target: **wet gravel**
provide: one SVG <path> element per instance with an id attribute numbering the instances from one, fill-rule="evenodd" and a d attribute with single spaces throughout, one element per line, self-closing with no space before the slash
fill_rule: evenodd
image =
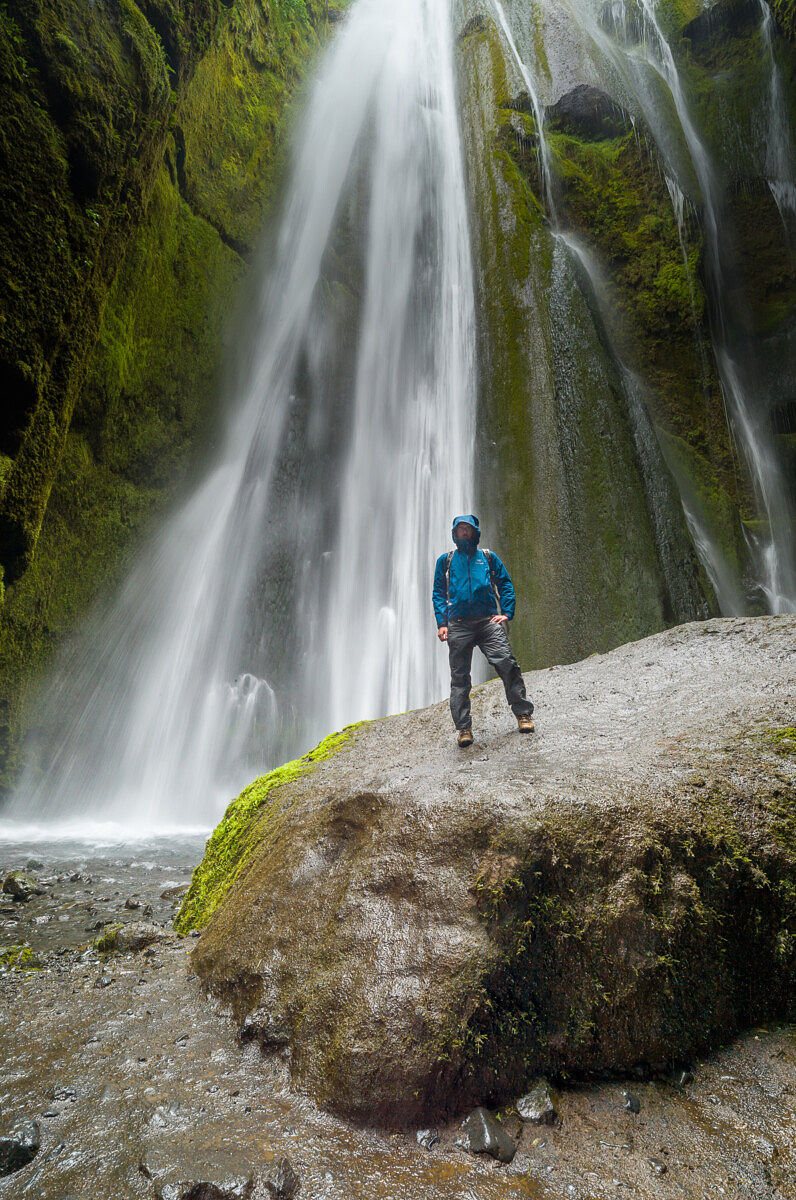
<path id="1" fill-rule="evenodd" d="M 41 970 L 0 972 L 0 1136 L 25 1119 L 39 1123 L 42 1147 L 29 1165 L 0 1181 L 0 1197 L 35 1197 L 44 1200 L 130 1200 L 168 1194 L 168 1180 L 254 1179 L 252 1199 L 267 1195 L 265 1173 L 286 1155 L 301 1178 L 302 1200 L 463 1200 L 536 1196 L 542 1200 L 600 1200 L 604 1197 L 781 1200 L 796 1198 L 796 1027 L 757 1029 L 685 1074 L 680 1064 L 666 1080 L 638 1078 L 558 1087 L 554 1125 L 524 1124 L 508 1109 L 500 1115 L 519 1147 L 511 1164 L 500 1164 L 457 1148 L 458 1121 L 439 1129 L 428 1150 L 416 1140 L 416 1131 L 361 1130 L 318 1110 L 311 1100 L 290 1090 L 286 1058 L 263 1058 L 256 1046 L 239 1044 L 231 1022 L 203 997 L 187 963 L 191 938 L 154 946 L 140 953 L 101 957 L 88 943 L 97 922 L 141 920 L 142 911 L 123 907 L 130 897 L 152 907 L 151 922 L 168 924 L 175 900 L 161 893 L 186 882 L 201 845 L 154 844 L 125 852 L 5 847 L 0 857 L 6 869 L 24 869 L 32 858 L 43 864 L 31 872 L 51 885 L 17 915 L 4 914 L 2 942 L 27 939 L 44 962 Z"/>
<path id="2" fill-rule="evenodd" d="M 12 871 L 22 871 L 32 876 L 45 893 L 24 904 L 14 902 L 11 897 L 0 893 L 0 947 L 25 942 L 37 953 L 82 945 L 98 936 L 106 925 L 145 920 L 170 923 L 194 867 L 204 853 L 204 837 L 141 841 L 131 845 L 99 846 L 95 844 L 65 841 L 43 844 L 34 842 L 0 842 L 0 885 Z"/>

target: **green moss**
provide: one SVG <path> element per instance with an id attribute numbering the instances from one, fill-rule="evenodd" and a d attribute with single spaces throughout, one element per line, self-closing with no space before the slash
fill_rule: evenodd
<path id="1" fill-rule="evenodd" d="M 770 6 L 774 14 L 779 27 L 790 42 L 796 43 L 796 0 L 769 0 Z"/>
<path id="2" fill-rule="evenodd" d="M 178 933 L 187 934 L 191 929 L 203 929 L 235 881 L 245 869 L 254 851 L 268 834 L 280 810 L 280 788 L 312 770 L 316 765 L 335 754 L 349 742 L 361 725 L 353 725 L 326 738 L 313 751 L 270 772 L 253 782 L 229 806 L 222 820 L 208 841 L 203 860 L 193 873 L 191 884 L 184 897 L 174 925 Z"/>
<path id="3" fill-rule="evenodd" d="M 99 953 L 106 954 L 112 953 L 115 949 L 115 937 L 117 932 L 123 927 L 119 922 L 115 924 L 107 925 L 100 936 L 94 942 L 94 946 Z"/>
<path id="4" fill-rule="evenodd" d="M 11 968 L 21 970 L 40 969 L 42 965 L 28 944 L 23 943 L 0 947 L 0 967 Z"/>

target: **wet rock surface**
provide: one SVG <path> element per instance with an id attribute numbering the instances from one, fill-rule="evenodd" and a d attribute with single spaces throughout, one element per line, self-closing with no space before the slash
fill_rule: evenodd
<path id="1" fill-rule="evenodd" d="M 455 1142 L 457 1146 L 473 1154 L 487 1154 L 503 1163 L 511 1163 L 516 1151 L 516 1145 L 513 1139 L 492 1114 L 482 1107 L 477 1107 L 462 1123 L 460 1132 Z"/>
<path id="2" fill-rule="evenodd" d="M 528 1093 L 517 1102 L 516 1111 L 523 1121 L 539 1124 L 553 1124 L 556 1118 L 556 1111 L 554 1098 L 548 1083 L 544 1080 L 537 1080 Z"/>
<path id="3" fill-rule="evenodd" d="M 237 1040 L 233 1027 L 204 1000 L 181 943 L 156 947 L 152 957 L 124 955 L 114 959 L 115 987 L 93 990 L 98 961 L 94 951 L 70 950 L 35 972 L 10 972 L 0 977 L 0 1103 L 10 1128 L 35 1119 L 41 1130 L 41 1150 L 26 1166 L 0 1181 L 0 1197 L 16 1200 L 152 1200 L 169 1185 L 206 1180 L 216 1188 L 252 1177 L 251 1200 L 271 1200 L 283 1158 L 300 1178 L 298 1200 L 592 1200 L 631 1196 L 641 1199 L 790 1200 L 796 1187 L 796 1028 L 757 1028 L 711 1059 L 693 1062 L 693 1081 L 677 1088 L 674 1075 L 632 1083 L 642 1107 L 637 1117 L 624 1109 L 623 1080 L 561 1087 L 557 1125 L 523 1124 L 509 1106 L 496 1114 L 518 1146 L 510 1165 L 456 1147 L 463 1113 L 438 1129 L 440 1140 L 429 1153 L 411 1134 L 358 1128 L 319 1110 L 307 1097 L 291 1091 L 287 1063 Z"/>
<path id="4" fill-rule="evenodd" d="M 203 982 L 228 1006 L 245 1034 L 288 1058 L 294 1083 L 344 1117 L 419 1127 L 482 1103 L 492 1108 L 524 1094 L 534 1077 L 664 1066 L 702 1052 L 757 1019 L 787 1018 L 794 993 L 796 862 L 792 817 L 796 796 L 796 763 L 779 736 L 794 720 L 796 617 L 719 620 L 679 627 L 582 662 L 526 675 L 538 718 L 535 738 L 519 738 L 499 682 L 475 690 L 474 747 L 464 753 L 456 745 L 445 704 L 371 723 L 339 754 L 283 789 L 258 830 L 259 846 L 197 943 L 191 959 Z"/>
<path id="5" fill-rule="evenodd" d="M 41 1143 L 40 1129 L 37 1123 L 32 1121 L 25 1121 L 0 1136 L 0 1177 L 11 1175 L 19 1171 L 30 1163 L 39 1151 Z"/>

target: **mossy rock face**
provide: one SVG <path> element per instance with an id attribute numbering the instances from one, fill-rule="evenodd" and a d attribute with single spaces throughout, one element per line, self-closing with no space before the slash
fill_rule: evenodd
<path id="1" fill-rule="evenodd" d="M 208 842 L 203 860 L 195 871 L 174 923 L 176 930 L 180 933 L 203 929 L 238 877 L 244 872 L 254 851 L 260 847 L 264 839 L 272 837 L 281 808 L 282 788 L 312 771 L 319 764 L 332 757 L 354 737 L 359 726 L 350 726 L 339 733 L 331 735 L 306 755 L 283 765 L 254 781 L 229 806 L 221 822 Z"/>
<path id="2" fill-rule="evenodd" d="M 244 1035 L 268 1050 L 290 1048 L 294 1082 L 329 1108 L 359 1120 L 410 1124 L 479 1103 L 494 1105 L 516 1097 L 537 1074 L 580 1074 L 688 1059 L 757 1019 L 792 1018 L 796 967 L 796 765 L 791 754 L 795 617 L 711 621 L 677 628 L 575 665 L 528 674 L 525 681 L 536 704 L 537 734 L 519 736 L 498 682 L 477 690 L 473 707 L 476 746 L 465 754 L 456 747 L 446 704 L 388 719 L 363 728 L 345 752 L 279 787 L 278 808 L 248 826 L 247 861 L 213 914 L 191 957 L 204 986 L 230 1007 Z"/>
<path id="3" fill-rule="evenodd" d="M 710 611 L 709 592 L 686 532 L 680 504 L 643 410 L 631 411 L 602 320 L 582 279 L 577 258 L 547 224 L 537 165 L 537 134 L 528 99 L 510 89 L 503 47 L 494 23 L 487 19 L 458 43 L 464 148 L 472 206 L 481 389 L 478 414 L 481 508 L 491 513 L 489 541 L 509 565 L 520 599 L 512 637 L 525 666 L 566 661 Z M 580 147 L 599 162 L 613 163 L 619 144 L 635 143 L 633 136 L 606 139 L 602 116 L 615 111 L 604 98 L 598 104 L 592 90 L 587 108 L 598 113 L 598 136 L 593 146 L 562 132 L 549 135 L 550 144 Z M 586 170 L 573 164 L 572 168 L 590 194 L 584 201 L 591 223 L 609 222 L 609 168 L 590 184 Z M 611 234 L 617 242 L 633 234 L 632 215 L 640 225 L 647 197 L 640 186 L 630 205 L 622 194 Z M 681 304 L 679 273 L 664 276 L 669 287 L 664 304 Z M 564 105 L 556 118 L 570 126 L 583 105 Z"/>

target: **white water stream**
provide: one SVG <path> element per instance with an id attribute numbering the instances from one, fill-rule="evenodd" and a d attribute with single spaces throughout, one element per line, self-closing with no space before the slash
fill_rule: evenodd
<path id="1" fill-rule="evenodd" d="M 214 824 L 228 799 L 262 770 L 310 748 L 318 738 L 348 722 L 424 704 L 445 694 L 447 657 L 436 641 L 430 595 L 434 559 L 449 543 L 450 518 L 473 505 L 474 373 L 473 291 L 447 0 L 357 0 L 325 58 L 305 120 L 276 249 L 263 282 L 253 331 L 218 460 L 133 571 L 119 599 L 64 661 L 49 691 L 39 748 L 34 745 L 11 815 L 46 818 L 54 829 L 79 826 L 83 815 L 134 829 Z M 361 281 L 345 288 L 323 282 L 336 233 L 353 213 L 349 260 L 362 262 Z M 301 514 L 284 504 L 284 463 L 292 457 L 316 463 Z M 352 367 L 346 377 L 336 342 L 345 322 Z"/>
<path id="2" fill-rule="evenodd" d="M 796 611 L 796 556 L 793 523 L 785 482 L 772 439 L 763 396 L 758 394 L 756 363 L 736 351 L 732 334 L 733 322 L 726 298 L 732 291 L 725 244 L 730 239 L 719 181 L 704 138 L 700 135 L 690 99 L 684 88 L 672 49 L 658 19 L 654 0 L 641 0 L 631 5 L 622 0 L 606 5 L 589 0 L 567 0 L 566 15 L 592 49 L 600 82 L 619 92 L 631 109 L 641 113 L 666 165 L 666 178 L 682 238 L 684 234 L 682 196 L 686 190 L 683 172 L 690 172 L 701 194 L 707 278 L 712 300 L 713 350 L 732 433 L 744 456 L 763 523 L 753 548 L 759 585 L 770 613 Z M 531 99 L 539 134 L 538 153 L 548 214 L 555 232 L 559 223 L 554 201 L 554 173 L 544 132 L 544 107 L 540 94 L 539 45 L 547 47 L 539 31 L 539 14 L 511 1 L 492 0 L 493 11 Z M 770 70 L 769 134 L 767 151 L 771 188 L 784 219 L 790 204 L 793 178 L 792 151 L 782 100 L 782 85 L 773 47 L 773 21 L 765 0 L 759 0 L 763 14 L 762 35 Z M 741 588 L 686 495 L 682 495 L 684 510 L 698 552 L 717 592 L 722 611 L 729 614 L 739 611 Z M 563 18 L 557 1 L 542 0 L 551 28 Z M 518 50 L 521 34 L 525 55 Z"/>

